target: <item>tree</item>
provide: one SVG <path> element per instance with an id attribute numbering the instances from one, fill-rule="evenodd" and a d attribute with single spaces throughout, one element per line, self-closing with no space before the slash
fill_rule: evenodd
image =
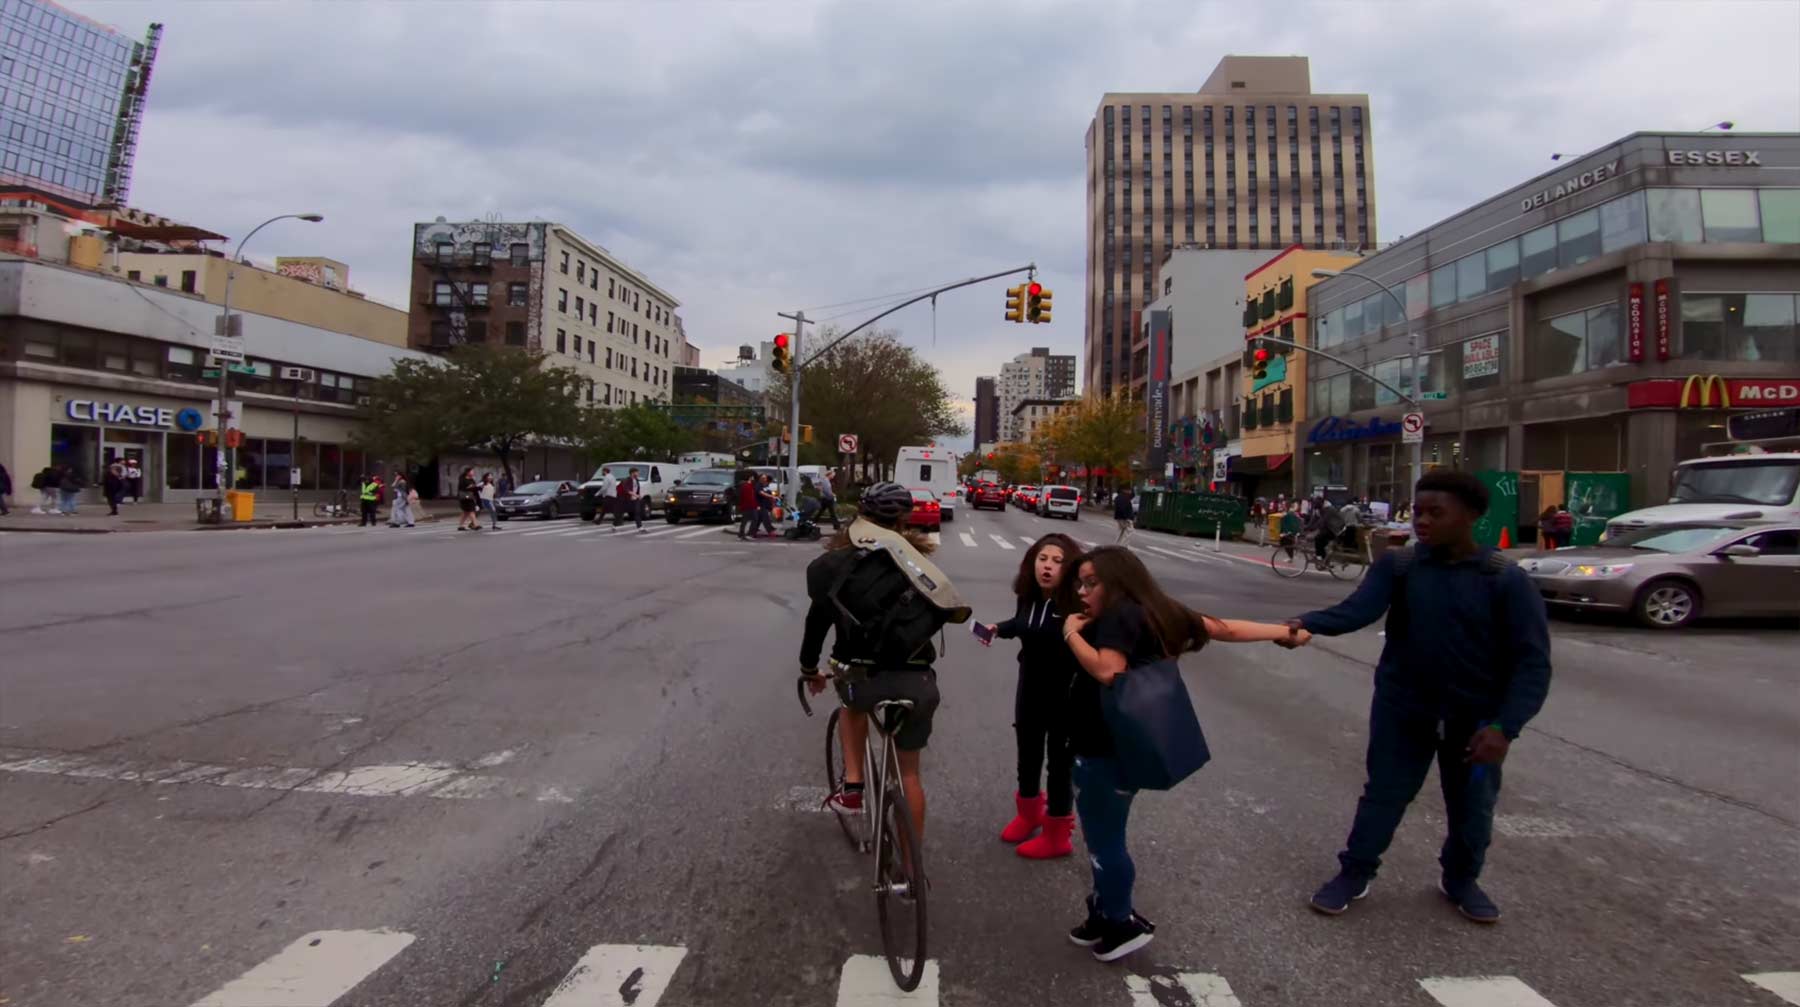
<path id="1" fill-rule="evenodd" d="M 680 453 L 691 449 L 700 439 L 696 432 L 680 425 L 664 411 L 648 405 L 638 405 L 614 410 L 593 410 L 588 413 L 581 441 L 587 451 L 604 462 L 637 459 L 671 461 Z"/>
<path id="2" fill-rule="evenodd" d="M 1034 445 L 1010 442 L 997 445 L 995 452 L 996 457 L 992 465 L 1009 484 L 1036 484 L 1042 477 L 1043 457 Z"/>
<path id="3" fill-rule="evenodd" d="M 373 381 L 356 440 L 364 448 L 388 455 L 425 459 L 452 449 L 492 452 L 510 476 L 510 458 L 529 443 L 543 441 L 575 442 L 583 433 L 586 419 L 581 397 L 586 381 L 568 368 L 547 365 L 542 353 L 478 344 L 456 346 L 441 358 L 397 361 L 392 372 Z"/>
<path id="4" fill-rule="evenodd" d="M 1096 469 L 1107 469 L 1115 486 L 1121 477 L 1128 478 L 1133 457 L 1142 446 L 1144 439 L 1142 406 L 1123 391 L 1110 396 L 1090 395 L 1064 410 L 1039 429 L 1039 445 L 1061 465 L 1079 464 L 1088 470 L 1091 490 Z"/>
<path id="5" fill-rule="evenodd" d="M 840 434 L 853 433 L 859 436 L 861 455 L 875 463 L 877 475 L 885 476 L 900 447 L 927 444 L 938 438 L 967 434 L 967 428 L 956 415 L 951 396 L 937 370 L 891 332 L 874 332 L 849 339 L 803 370 L 802 380 L 802 423 L 814 427 L 814 444 L 802 446 L 801 456 L 826 465 L 838 462 L 835 444 Z M 789 417 L 789 378 L 779 380 L 771 395 L 774 422 L 778 429 Z M 836 338 L 836 331 L 827 327 L 806 342 L 821 346 Z"/>

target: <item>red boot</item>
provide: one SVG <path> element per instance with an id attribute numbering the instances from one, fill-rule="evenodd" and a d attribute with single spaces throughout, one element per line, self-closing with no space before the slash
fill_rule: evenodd
<path id="1" fill-rule="evenodd" d="M 1042 831 L 1038 836 L 1019 845 L 1016 850 L 1019 856 L 1031 859 L 1054 859 L 1072 855 L 1071 835 L 1075 823 L 1073 815 L 1067 816 L 1047 816 L 1042 821 Z"/>
<path id="2" fill-rule="evenodd" d="M 1003 830 L 1001 837 L 1004 842 L 1015 844 L 1022 842 L 1032 835 L 1044 822 L 1046 798 L 1043 794 L 1028 798 L 1022 797 L 1015 793 L 1016 816 Z"/>

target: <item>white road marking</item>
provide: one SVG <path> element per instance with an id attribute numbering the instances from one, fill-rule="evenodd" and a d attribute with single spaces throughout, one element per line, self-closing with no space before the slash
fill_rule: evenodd
<path id="1" fill-rule="evenodd" d="M 686 954 L 686 948 L 678 946 L 598 945 L 591 948 L 553 991 L 541 1007 L 656 1007 Z"/>
<path id="2" fill-rule="evenodd" d="M 222 988 L 196 1003 L 192 1007 L 319 1007 L 331 1004 L 415 941 L 411 934 L 386 930 L 318 931 L 304 936 Z"/>
<path id="3" fill-rule="evenodd" d="M 690 539 L 699 537 L 708 534 L 720 534 L 719 528 L 709 527 L 700 527 L 676 536 L 681 539 Z"/>
<path id="4" fill-rule="evenodd" d="M 885 959 L 879 956 L 855 955 L 846 961 L 841 973 L 836 1002 L 837 1007 L 893 1007 L 897 1005 L 936 1005 L 939 1001 L 939 976 L 937 961 L 926 959 L 920 984 L 910 993 L 900 991 L 895 985 Z"/>
<path id="5" fill-rule="evenodd" d="M 1132 1007 L 1157 1007 L 1160 1003 L 1153 988 L 1160 987 L 1167 993 L 1176 993 L 1171 999 L 1180 999 L 1180 993 L 1186 993 L 1186 999 L 1195 1007 L 1243 1007 L 1222 975 L 1207 973 L 1178 973 L 1173 977 L 1158 975 L 1153 976 L 1129 975 L 1125 977 L 1127 989 L 1132 999 Z"/>
<path id="6" fill-rule="evenodd" d="M 998 534 L 991 534 L 989 537 L 1002 549 L 1010 551 L 1015 549 L 1014 545 L 1004 537 Z"/>
<path id="7" fill-rule="evenodd" d="M 1446 1007 L 1556 1007 L 1552 1003 L 1538 994 L 1517 978 L 1508 976 L 1463 978 L 1429 978 L 1418 980 L 1421 987 L 1435 1000 Z"/>
<path id="8" fill-rule="evenodd" d="M 645 530 L 639 537 L 646 538 L 654 538 L 678 532 L 682 530 L 679 525 L 671 525 L 664 528 L 653 531 Z"/>
<path id="9" fill-rule="evenodd" d="M 536 537 L 548 535 L 566 534 L 570 531 L 567 527 L 553 525 L 552 527 L 540 530 L 527 532 L 522 533 L 521 537 Z"/>
<path id="10" fill-rule="evenodd" d="M 302 767 L 212 765 L 186 762 L 158 763 L 101 760 L 69 755 L 27 756 L 0 762 L 0 772 L 157 784 L 200 784 L 241 789 L 292 791 L 366 797 L 426 797 L 440 799 L 470 799 L 500 796 L 511 787 L 507 780 L 468 773 L 444 762 L 362 766 L 344 770 L 325 771 Z M 572 799 L 551 787 L 541 789 L 534 798 L 540 802 L 569 803 Z"/>
<path id="11" fill-rule="evenodd" d="M 1800 1005 L 1800 972 L 1771 972 L 1742 975 L 1745 980 L 1772 993 L 1790 1004 Z"/>
<path id="12" fill-rule="evenodd" d="M 959 536 L 965 546 L 971 548 L 976 548 L 977 544 L 973 534 L 966 532 L 960 532 Z"/>
<path id="13" fill-rule="evenodd" d="M 506 749 L 487 754 L 473 761 L 471 765 L 477 768 L 494 768 L 511 761 L 516 755 L 516 749 Z"/>
<path id="14" fill-rule="evenodd" d="M 1082 540 L 1082 545 L 1088 550 L 1092 550 L 1098 548 L 1098 544 L 1092 541 Z"/>
<path id="15" fill-rule="evenodd" d="M 1020 535 L 1019 540 L 1028 546 L 1034 544 L 1037 540 L 1035 537 Z"/>
<path id="16" fill-rule="evenodd" d="M 1196 557 L 1160 547 L 1141 544 L 1136 544 L 1131 547 L 1136 550 L 1150 551 L 1166 557 L 1187 562 L 1194 562 Z"/>

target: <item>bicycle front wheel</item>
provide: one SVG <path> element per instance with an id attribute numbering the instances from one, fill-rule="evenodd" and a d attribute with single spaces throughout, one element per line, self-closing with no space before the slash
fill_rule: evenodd
<path id="1" fill-rule="evenodd" d="M 1308 560 L 1308 553 L 1296 546 L 1277 545 L 1270 558 L 1270 566 L 1280 577 L 1292 579 L 1299 576 L 1305 571 Z"/>
<path id="2" fill-rule="evenodd" d="M 927 900 L 928 888 L 920 841 L 901 787 L 889 787 L 884 803 L 875 894 L 885 956 L 895 982 L 902 991 L 912 991 L 919 985 L 923 974 L 926 954 Z"/>
<path id="3" fill-rule="evenodd" d="M 1362 556 L 1355 554 L 1342 554 L 1333 556 L 1330 561 L 1329 571 L 1333 577 L 1342 580 L 1356 580 L 1361 578 L 1366 571 L 1367 565 Z"/>
<path id="4" fill-rule="evenodd" d="M 322 501 L 314 503 L 313 512 L 316 517 L 327 517 L 332 516 L 326 503 Z"/>

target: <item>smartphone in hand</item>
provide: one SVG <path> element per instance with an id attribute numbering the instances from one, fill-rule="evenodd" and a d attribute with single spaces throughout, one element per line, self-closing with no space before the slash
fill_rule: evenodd
<path id="1" fill-rule="evenodd" d="M 990 646 L 995 636 L 995 627 L 977 621 L 971 624 L 972 634 L 985 646 Z"/>

